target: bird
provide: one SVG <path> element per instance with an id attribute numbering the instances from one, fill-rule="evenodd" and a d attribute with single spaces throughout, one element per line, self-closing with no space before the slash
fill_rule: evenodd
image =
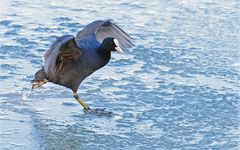
<path id="1" fill-rule="evenodd" d="M 78 89 L 81 84 L 83 80 L 99 69 L 107 65 L 111 58 L 111 53 L 116 52 L 123 53 L 123 50 L 133 47 L 133 38 L 112 21 L 114 20 L 106 19 L 108 20 L 97 20 L 92 22 L 85 26 L 82 30 L 77 33 L 76 37 L 73 35 L 64 35 L 56 39 L 56 40 L 45 53 L 43 57 L 44 59 L 44 64 L 40 70 L 35 73 L 35 77 L 32 81 L 32 90 L 43 85 L 48 82 L 51 82 L 65 87 L 71 89 L 73 93 L 73 97 L 81 104 L 86 112 L 96 114 L 104 114 L 104 111 L 100 109 L 92 109 L 81 99 L 77 93 Z"/>

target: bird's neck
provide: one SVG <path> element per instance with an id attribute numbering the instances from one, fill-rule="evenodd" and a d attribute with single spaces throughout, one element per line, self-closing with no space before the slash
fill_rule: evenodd
<path id="1" fill-rule="evenodd" d="M 111 51 L 110 51 L 106 49 L 101 45 L 97 50 L 98 54 L 105 60 L 107 60 L 107 62 L 110 60 L 111 56 Z"/>

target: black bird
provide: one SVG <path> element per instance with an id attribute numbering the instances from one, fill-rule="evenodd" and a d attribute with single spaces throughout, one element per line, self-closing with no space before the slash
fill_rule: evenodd
<path id="1" fill-rule="evenodd" d="M 72 90 L 74 98 L 82 105 L 87 112 L 94 113 L 98 111 L 97 109 L 91 109 L 78 97 L 77 91 L 82 81 L 87 77 L 97 70 L 106 65 L 109 61 L 111 57 L 111 52 L 114 51 L 122 53 L 124 49 L 130 48 L 133 46 L 131 37 L 119 27 L 110 20 L 98 20 L 89 24 L 82 30 L 77 33 L 76 38 L 72 35 L 65 35 L 59 38 L 53 43 L 48 51 L 44 54 L 44 58 L 45 64 L 40 70 L 36 72 L 35 77 L 33 84 L 32 89 L 36 88 L 48 82 L 52 82 L 63 86 L 68 88 Z"/>

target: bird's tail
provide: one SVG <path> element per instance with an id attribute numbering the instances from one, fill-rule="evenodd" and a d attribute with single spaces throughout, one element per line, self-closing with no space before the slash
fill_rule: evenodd
<path id="1" fill-rule="evenodd" d="M 46 75 L 44 71 L 44 68 L 43 67 L 35 73 L 35 78 L 36 79 L 32 80 L 33 85 L 32 83 L 32 89 L 34 89 L 41 86 L 42 85 L 48 82 L 47 78 L 46 80 Z"/>

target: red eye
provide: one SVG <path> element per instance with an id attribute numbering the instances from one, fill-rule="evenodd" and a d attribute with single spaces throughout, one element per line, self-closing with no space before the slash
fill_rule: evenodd
<path id="1" fill-rule="evenodd" d="M 115 46 L 115 44 L 112 40 L 111 45 L 114 46 Z"/>

